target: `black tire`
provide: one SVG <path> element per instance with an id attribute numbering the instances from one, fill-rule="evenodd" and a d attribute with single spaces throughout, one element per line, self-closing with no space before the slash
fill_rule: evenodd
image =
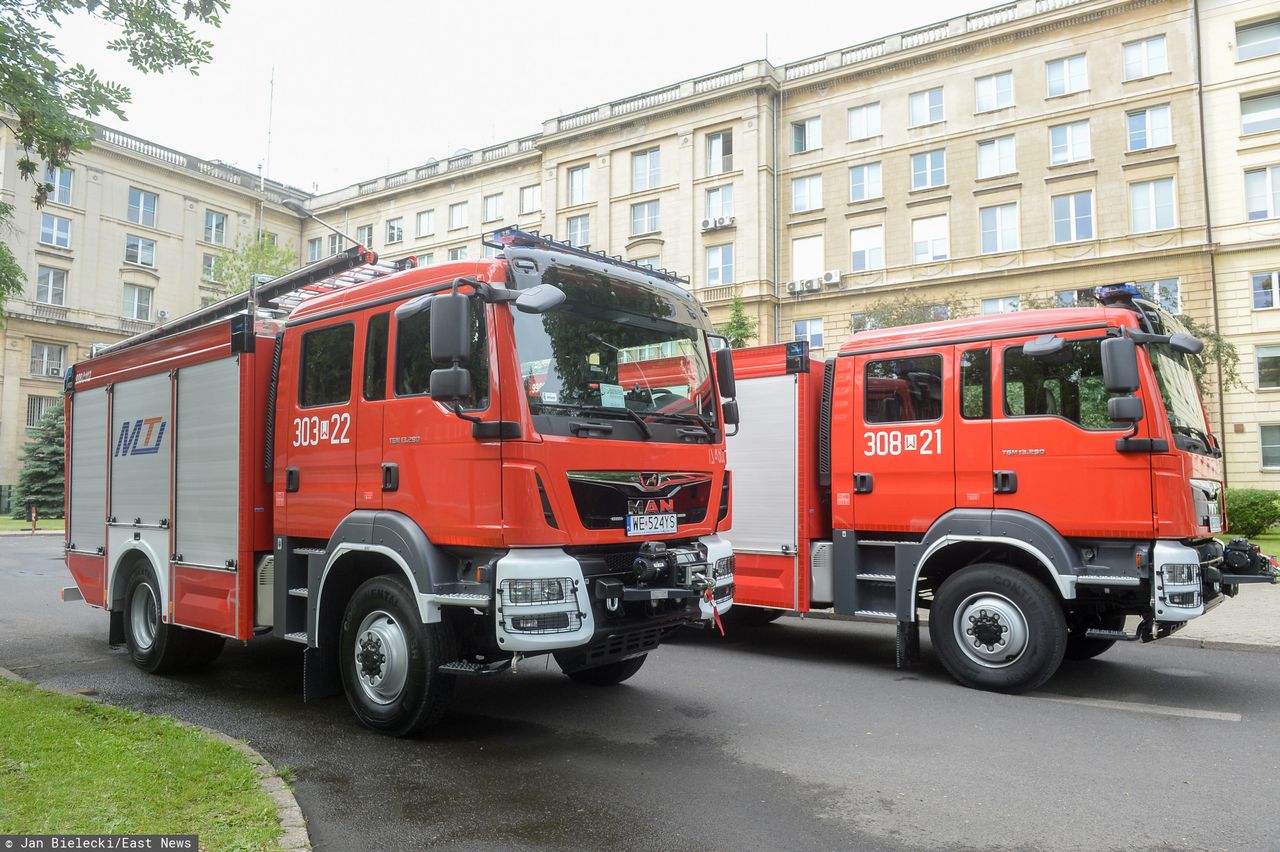
<path id="1" fill-rule="evenodd" d="M 221 653 L 225 645 L 226 637 L 194 630 L 183 631 L 188 634 L 189 649 L 188 668 L 200 668 L 211 664 Z"/>
<path id="2" fill-rule="evenodd" d="M 1066 659 L 1077 661 L 1093 659 L 1111 648 L 1118 640 L 1086 638 L 1085 631 L 1092 627 L 1112 630 L 1120 630 L 1125 628 L 1126 618 L 1123 614 L 1104 615 L 1073 619 L 1070 622 L 1065 654 Z"/>
<path id="3" fill-rule="evenodd" d="M 722 620 L 727 628 L 736 629 L 748 629 L 761 627 L 772 623 L 784 615 L 788 610 L 742 605 L 735 605 L 722 615 Z"/>
<path id="4" fill-rule="evenodd" d="M 189 660 L 191 634 L 182 628 L 162 622 L 159 587 L 153 567 L 144 562 L 136 566 L 131 572 L 126 584 L 123 616 L 126 647 L 134 664 L 144 671 L 155 674 L 162 674 L 175 671 L 185 666 Z"/>
<path id="5" fill-rule="evenodd" d="M 1024 571 L 997 563 L 980 563 L 962 569 L 947 579 L 937 591 L 929 622 L 931 641 L 945 668 L 959 683 L 974 688 L 1006 693 L 1022 693 L 1041 687 L 1059 668 L 1067 645 L 1067 621 L 1056 595 L 1040 581 Z M 975 642 L 972 650 L 966 642 Z"/>
<path id="6" fill-rule="evenodd" d="M 343 687 L 354 714 L 367 728 L 399 738 L 418 733 L 441 718 L 454 688 L 454 677 L 438 673 L 439 665 L 456 660 L 456 638 L 447 623 L 423 624 L 411 591 L 400 579 L 381 575 L 365 582 L 354 592 L 344 612 L 337 651 Z M 357 644 L 365 641 L 361 667 L 357 669 Z M 395 680 L 403 671 L 403 681 Z"/>
<path id="7" fill-rule="evenodd" d="M 621 683 L 636 674 L 645 662 L 647 654 L 642 655 L 624 660 L 589 668 L 565 672 L 568 677 L 578 683 L 595 686 L 611 686 Z"/>

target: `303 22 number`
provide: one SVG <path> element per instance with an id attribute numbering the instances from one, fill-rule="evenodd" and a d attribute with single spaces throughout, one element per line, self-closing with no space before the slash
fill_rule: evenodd
<path id="1" fill-rule="evenodd" d="M 293 419 L 294 432 L 292 445 L 296 447 L 316 446 L 322 444 L 350 444 L 349 434 L 350 413 L 334 413 L 327 418 L 315 416 L 298 418 Z"/>

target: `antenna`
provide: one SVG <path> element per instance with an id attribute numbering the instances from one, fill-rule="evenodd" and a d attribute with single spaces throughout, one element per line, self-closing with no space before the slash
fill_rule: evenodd
<path id="1" fill-rule="evenodd" d="M 273 107 L 274 97 L 274 66 L 273 64 L 269 84 L 269 96 L 267 130 L 266 150 L 265 161 L 265 168 L 260 179 L 260 191 L 265 189 L 264 179 L 270 168 L 271 145 L 272 139 Z"/>

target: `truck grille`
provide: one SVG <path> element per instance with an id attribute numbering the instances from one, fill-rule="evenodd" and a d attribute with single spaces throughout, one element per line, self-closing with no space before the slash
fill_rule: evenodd
<path id="1" fill-rule="evenodd" d="M 668 501 L 680 525 L 700 523 L 706 518 L 711 494 L 711 476 L 704 474 L 675 472 L 643 473 L 620 471 L 573 471 L 568 474 L 570 488 L 581 523 L 588 529 L 625 529 L 629 500 Z"/>

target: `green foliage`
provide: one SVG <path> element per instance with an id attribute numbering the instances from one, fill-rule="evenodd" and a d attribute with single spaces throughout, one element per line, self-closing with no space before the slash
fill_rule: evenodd
<path id="1" fill-rule="evenodd" d="M 1188 358 L 1188 364 L 1191 368 L 1199 388 L 1204 392 L 1207 378 L 1217 379 L 1220 370 L 1223 391 L 1235 388 L 1245 389 L 1238 370 L 1240 361 L 1239 353 L 1234 345 L 1210 325 L 1196 320 L 1192 317 L 1184 314 L 1177 318 L 1188 332 L 1203 342 L 1205 347 L 1200 356 Z"/>
<path id="2" fill-rule="evenodd" d="M 62 517 L 64 510 L 64 444 L 65 422 L 63 401 L 59 400 L 45 414 L 23 452 L 21 469 L 14 496 L 14 517 L 26 517 L 27 500 L 35 500 L 40 518 Z"/>
<path id="3" fill-rule="evenodd" d="M 734 295 L 731 304 L 729 320 L 717 327 L 717 331 L 727 339 L 731 348 L 736 349 L 745 347 L 758 336 L 758 321 L 751 318 L 746 313 L 744 301 L 740 295 Z"/>
<path id="4" fill-rule="evenodd" d="M 212 271 L 212 279 L 222 296 L 228 296 L 248 290 L 253 276 L 257 274 L 275 277 L 284 274 L 297 266 L 297 253 L 292 244 L 280 245 L 261 230 L 256 236 L 241 234 L 230 251 L 217 256 Z"/>
<path id="5" fill-rule="evenodd" d="M 106 44 L 109 49 L 126 54 L 131 65 L 143 72 L 154 73 L 180 68 L 195 74 L 211 57 L 211 43 L 199 38 L 188 22 L 218 27 L 229 0 L 0 0 L 0 114 L 0 121 L 13 132 L 21 150 L 16 165 L 20 177 L 33 183 L 36 206 L 44 205 L 52 186 L 42 180 L 40 161 L 50 166 L 66 166 L 72 154 L 89 146 L 93 132 L 86 120 L 108 112 L 122 121 L 131 94 L 124 85 L 100 79 L 93 70 L 72 62 L 57 48 L 53 33 L 68 19 L 87 16 L 115 28 L 117 35 Z M 21 289 L 24 277 L 6 242 L 0 242 L 0 303 Z M 9 225 L 12 205 L 0 205 L 0 225 Z"/>
<path id="6" fill-rule="evenodd" d="M 1255 537 L 1280 524 L 1280 493 L 1261 489 L 1248 489 L 1228 488 L 1226 492 L 1226 501 L 1227 521 L 1232 531 L 1247 537 Z"/>
<path id="7" fill-rule="evenodd" d="M 924 323 L 966 315 L 970 306 L 968 301 L 954 298 L 926 300 L 913 293 L 908 293 L 900 297 L 880 300 L 857 311 L 864 316 L 864 328 L 887 328 Z"/>
<path id="8" fill-rule="evenodd" d="M 26 276 L 10 248 L 9 233 L 13 231 L 12 219 L 13 205 L 6 202 L 0 202 L 0 233 L 4 238 L 0 240 L 0 327 L 3 327 L 4 311 L 4 304 L 7 298 L 16 295 L 22 291 Z"/>

